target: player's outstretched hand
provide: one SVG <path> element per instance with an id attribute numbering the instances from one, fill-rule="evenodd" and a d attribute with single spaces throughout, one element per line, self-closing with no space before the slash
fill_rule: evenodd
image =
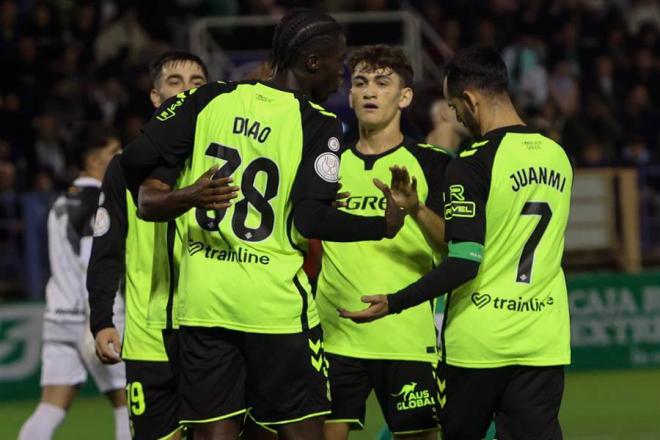
<path id="1" fill-rule="evenodd" d="M 338 192 L 336 195 L 335 199 L 336 200 L 332 202 L 332 207 L 335 208 L 339 208 L 346 207 L 347 205 L 346 201 L 344 200 L 350 197 L 350 192 Z M 340 190 L 342 186 L 342 182 L 339 182 L 339 185 L 338 190 Z"/>
<path id="2" fill-rule="evenodd" d="M 355 312 L 348 311 L 344 309 L 338 309 L 339 313 L 342 318 L 350 319 L 357 323 L 367 323 L 382 318 L 388 314 L 389 310 L 387 295 L 371 295 L 361 297 L 362 302 L 370 304 L 369 307 L 363 310 Z"/>
<path id="3" fill-rule="evenodd" d="M 415 176 L 411 178 L 406 167 L 392 166 L 390 170 L 392 178 L 391 183 L 391 188 L 392 196 L 397 205 L 405 209 L 406 213 L 414 215 L 418 211 L 420 203 L 417 191 L 417 180 Z"/>
<path id="4" fill-rule="evenodd" d="M 229 185 L 234 181 L 231 177 L 223 177 L 214 179 L 213 176 L 218 170 L 217 166 L 212 167 L 199 177 L 195 183 L 187 188 L 188 195 L 191 199 L 191 205 L 200 208 L 207 210 L 216 209 L 226 209 L 232 205 L 231 200 L 237 197 L 240 190 L 238 186 Z"/>
<path id="5" fill-rule="evenodd" d="M 378 179 L 373 180 L 374 185 L 380 189 L 386 198 L 387 203 L 384 214 L 386 222 L 386 232 L 385 236 L 388 238 L 393 238 L 403 226 L 406 213 L 406 211 L 404 207 L 398 205 L 395 200 L 391 190 L 388 186 Z"/>
<path id="6" fill-rule="evenodd" d="M 120 355 L 121 349 L 121 340 L 117 330 L 113 327 L 109 327 L 99 331 L 96 336 L 95 345 L 97 357 L 105 364 L 115 364 L 121 361 Z"/>

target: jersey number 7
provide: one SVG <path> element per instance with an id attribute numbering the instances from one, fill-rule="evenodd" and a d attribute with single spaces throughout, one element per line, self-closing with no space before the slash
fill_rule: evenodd
<path id="1" fill-rule="evenodd" d="M 274 211 L 269 202 L 277 195 L 279 184 L 279 170 L 274 161 L 264 157 L 259 157 L 250 162 L 243 172 L 240 186 L 244 199 L 236 203 L 232 220 L 232 228 L 235 235 L 241 239 L 253 242 L 262 241 L 271 235 L 274 225 Z M 238 149 L 215 143 L 211 143 L 206 151 L 206 155 L 222 159 L 227 162 L 211 177 L 215 179 L 231 176 L 243 162 Z M 200 227 L 208 231 L 217 231 L 220 223 L 226 214 L 226 210 L 212 210 L 213 216 L 210 216 L 208 211 L 196 208 L 196 219 Z M 258 227 L 252 228 L 246 225 L 249 203 L 260 214 L 261 220 Z M 256 177 L 259 172 L 266 172 L 267 180 L 265 190 L 263 194 L 254 186 Z"/>
<path id="2" fill-rule="evenodd" d="M 531 281 L 531 274 L 535 251 L 552 217 L 552 210 L 547 202 L 527 202 L 523 207 L 521 215 L 536 215 L 540 216 L 539 222 L 524 246 L 522 252 L 519 262 L 516 282 L 529 284 Z"/>

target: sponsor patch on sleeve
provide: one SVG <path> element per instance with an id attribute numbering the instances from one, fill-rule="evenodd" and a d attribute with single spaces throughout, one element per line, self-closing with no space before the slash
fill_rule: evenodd
<path id="1" fill-rule="evenodd" d="M 328 147 L 331 151 L 335 152 L 339 151 L 340 147 L 340 143 L 338 139 L 335 137 L 331 137 L 328 141 Z"/>
<path id="2" fill-rule="evenodd" d="M 94 237 L 100 237 L 106 234 L 110 227 L 110 218 L 107 209 L 103 207 L 99 207 L 96 214 L 95 218 L 94 227 L 94 234 L 93 232 Z"/>
<path id="3" fill-rule="evenodd" d="M 319 155 L 314 162 L 314 167 L 317 175 L 327 182 L 334 183 L 338 182 L 339 164 L 339 157 L 333 153 L 327 152 Z"/>

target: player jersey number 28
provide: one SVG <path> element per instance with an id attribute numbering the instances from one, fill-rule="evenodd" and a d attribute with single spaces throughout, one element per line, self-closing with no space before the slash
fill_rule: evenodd
<path id="1" fill-rule="evenodd" d="M 270 202 L 278 193 L 279 181 L 279 171 L 275 162 L 266 157 L 259 157 L 250 162 L 244 170 L 240 185 L 244 198 L 236 204 L 231 222 L 232 228 L 236 236 L 247 241 L 260 241 L 266 239 L 272 233 L 274 225 L 274 212 Z M 226 161 L 224 165 L 214 173 L 213 179 L 231 176 L 243 162 L 238 149 L 216 143 L 211 143 L 206 151 L 206 155 L 219 158 Z M 208 231 L 217 231 L 219 224 L 226 215 L 226 210 L 214 210 L 214 217 L 209 216 L 207 211 L 197 208 L 196 213 L 196 218 L 200 227 Z M 249 204 L 261 215 L 261 221 L 257 227 L 248 227 L 246 223 Z M 255 186 L 255 181 L 259 172 L 266 173 L 266 183 L 263 195 Z"/>

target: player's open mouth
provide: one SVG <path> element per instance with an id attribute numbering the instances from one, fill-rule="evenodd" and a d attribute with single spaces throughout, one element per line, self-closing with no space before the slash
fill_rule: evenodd
<path id="1" fill-rule="evenodd" d="M 368 103 L 363 105 L 363 108 L 367 110 L 376 109 L 378 109 L 378 105 L 377 105 L 373 103 Z"/>

